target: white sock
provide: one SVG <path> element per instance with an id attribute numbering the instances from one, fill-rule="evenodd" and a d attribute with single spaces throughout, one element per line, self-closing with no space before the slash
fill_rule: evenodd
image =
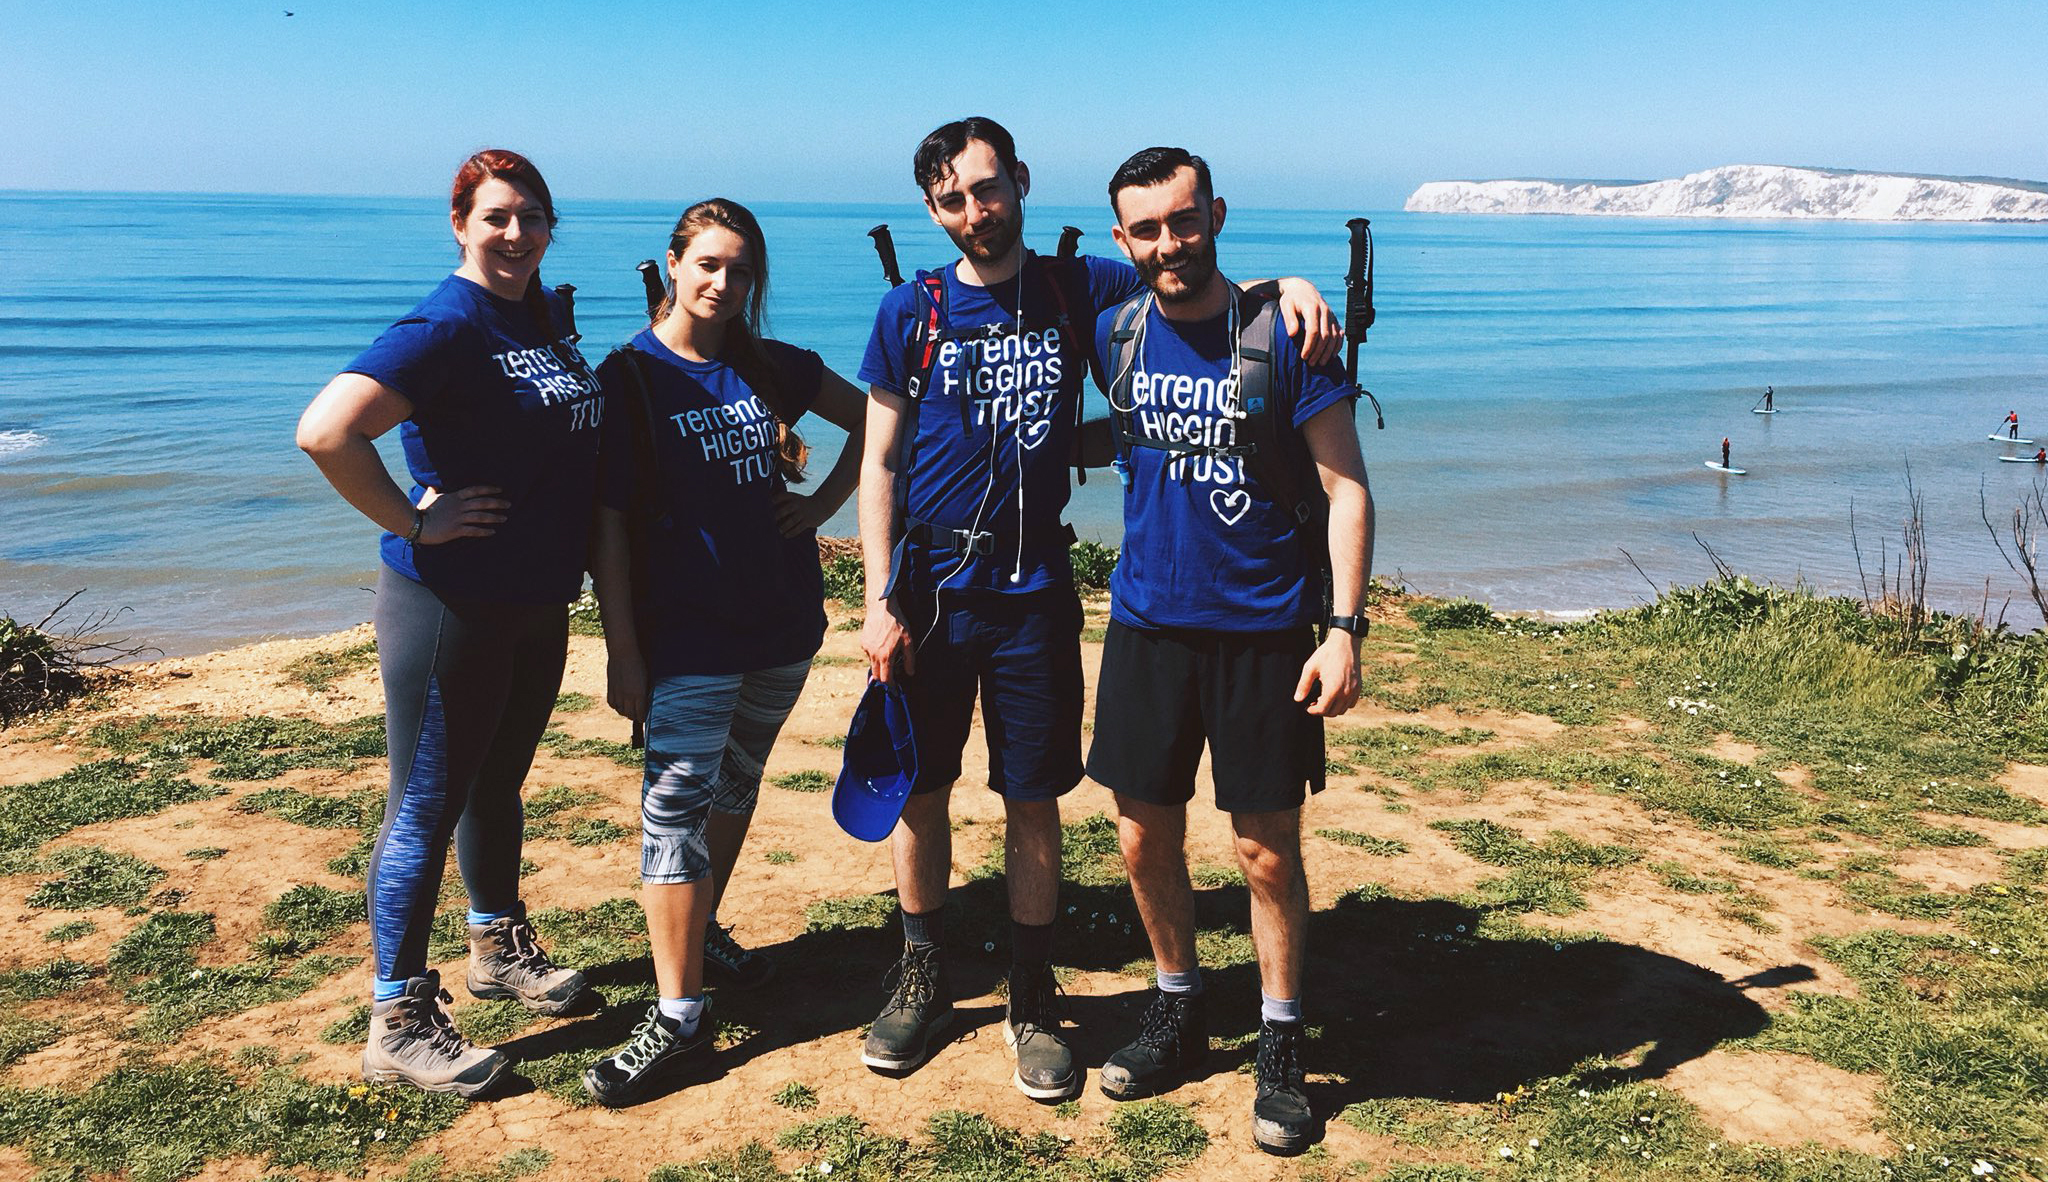
<path id="1" fill-rule="evenodd" d="M 696 1032 L 703 1006 L 702 995 L 696 997 L 680 998 L 658 998 L 658 1006 L 661 1016 L 678 1024 L 680 1034 L 687 1036 Z"/>
<path id="2" fill-rule="evenodd" d="M 1301 1002 L 1298 998 L 1282 999 L 1276 998 L 1261 991 L 1261 1015 L 1264 1020 L 1275 1022 L 1300 1022 L 1302 1018 Z"/>

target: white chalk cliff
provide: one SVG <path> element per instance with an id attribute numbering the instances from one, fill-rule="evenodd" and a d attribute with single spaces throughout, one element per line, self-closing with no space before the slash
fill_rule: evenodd
<path id="1" fill-rule="evenodd" d="M 1649 182 L 1545 180 L 1435 181 L 1422 184 L 1403 206 L 1409 212 L 1488 214 L 1553 214 L 1667 217 L 1780 218 L 1898 221 L 2048 221 L 2048 184 L 2015 180 L 1924 176 L 1762 165 L 1734 165 L 1710 169 L 1675 179 Z"/>

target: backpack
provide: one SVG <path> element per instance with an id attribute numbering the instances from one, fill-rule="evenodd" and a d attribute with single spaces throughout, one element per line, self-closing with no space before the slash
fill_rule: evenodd
<path id="1" fill-rule="evenodd" d="M 1232 457 L 1242 461 L 1245 471 L 1296 524 L 1312 585 L 1320 596 L 1319 621 L 1329 617 L 1333 594 L 1328 538 L 1328 501 L 1302 431 L 1281 418 L 1273 387 L 1273 360 L 1280 323 L 1275 299 L 1237 289 L 1240 363 L 1237 398 L 1243 412 L 1236 441 L 1226 446 L 1149 436 L 1137 424 L 1131 393 L 1139 329 L 1155 302 L 1150 291 L 1132 298 L 1115 310 L 1109 342 L 1108 371 L 1116 376 L 1108 388 L 1116 450 L 1113 465 L 1126 492 L 1131 490 L 1129 459 L 1132 446 L 1166 451 L 1169 459 L 1198 456 Z"/>

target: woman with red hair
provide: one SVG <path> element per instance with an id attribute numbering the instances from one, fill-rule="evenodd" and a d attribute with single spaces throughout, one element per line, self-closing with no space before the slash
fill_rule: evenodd
<path id="1" fill-rule="evenodd" d="M 587 989 L 581 974 L 555 966 L 537 944 L 518 890 L 524 815 L 520 790 L 559 689 L 566 654 L 567 605 L 580 591 L 593 504 L 602 390 L 579 351 L 565 296 L 542 286 L 538 271 L 557 217 L 540 171 L 516 152 L 486 149 L 465 160 L 454 179 L 450 218 L 461 264 L 319 393 L 300 419 L 297 441 L 343 498 L 384 530 L 374 618 L 385 699 L 390 778 L 384 819 L 369 862 L 368 890 L 376 973 L 364 1078 L 473 1097 L 491 1086 L 509 1065 L 502 1053 L 473 1046 L 455 1030 L 443 1007 L 451 999 L 426 963 L 429 931 L 451 837 L 469 902 L 468 990 L 476 997 L 513 999 L 544 1014 L 575 1007 Z M 386 469 L 373 440 L 397 426 L 413 488 L 401 490 Z"/>

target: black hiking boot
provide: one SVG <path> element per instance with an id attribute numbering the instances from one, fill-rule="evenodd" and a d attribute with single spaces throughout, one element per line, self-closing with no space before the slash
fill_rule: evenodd
<path id="1" fill-rule="evenodd" d="M 1304 1074 L 1300 1059 L 1307 1039 L 1301 1022 L 1262 1021 L 1257 1047 L 1255 1070 L 1257 1090 L 1253 1113 L 1253 1138 L 1260 1148 L 1274 1155 L 1295 1155 L 1307 1149 L 1314 1138 L 1314 1121 L 1303 1085 Z"/>
<path id="2" fill-rule="evenodd" d="M 1004 1031 L 1005 1041 L 1016 1054 L 1015 1086 L 1026 1096 L 1043 1102 L 1057 1102 L 1077 1094 L 1081 1085 L 1081 1074 L 1074 1066 L 1072 1052 L 1060 1033 L 1059 986 L 1049 963 L 1028 968 L 1012 966 Z"/>
<path id="3" fill-rule="evenodd" d="M 860 1057 L 866 1066 L 882 1071 L 907 1072 L 921 1064 L 930 1054 L 937 1039 L 953 1019 L 953 1006 L 946 993 L 938 945 L 906 945 L 901 959 L 889 971 L 884 984 L 891 990 L 889 999 L 873 1023 Z"/>
<path id="4" fill-rule="evenodd" d="M 1170 993 L 1156 990 L 1141 1019 L 1141 1029 L 1135 1040 L 1112 1055 L 1099 1072 L 1099 1087 L 1104 1094 L 1119 1101 L 1156 1095 L 1177 1085 L 1204 1061 L 1208 1047 L 1204 999 L 1201 993 Z"/>

